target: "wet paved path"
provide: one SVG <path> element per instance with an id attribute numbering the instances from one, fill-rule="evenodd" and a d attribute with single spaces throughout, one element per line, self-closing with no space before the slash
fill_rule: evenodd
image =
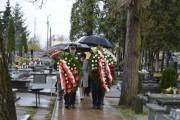
<path id="1" fill-rule="evenodd" d="M 57 101 L 56 103 L 56 107 L 54 112 L 54 116 L 53 120 L 128 120 L 125 117 L 116 111 L 116 109 L 112 107 L 107 99 L 105 97 L 105 104 L 102 109 L 92 109 L 91 97 L 85 97 L 85 99 L 81 102 L 80 103 L 79 96 L 77 96 L 76 105 L 75 103 L 76 108 L 75 109 L 71 108 L 70 109 L 66 109 L 64 105 L 64 101 Z"/>

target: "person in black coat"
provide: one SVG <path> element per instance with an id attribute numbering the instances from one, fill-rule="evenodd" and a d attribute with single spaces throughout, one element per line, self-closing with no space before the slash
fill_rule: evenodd
<path id="1" fill-rule="evenodd" d="M 76 95 L 76 91 L 73 92 L 64 94 L 65 106 L 68 110 L 69 107 L 75 108 L 74 103 L 75 105 Z M 78 47 L 74 44 L 70 44 L 69 47 L 69 49 L 70 55 L 77 56 L 78 58 L 78 60 L 77 58 L 78 62 L 80 62 L 80 58 L 79 55 L 78 57 L 76 53 L 76 48 Z"/>

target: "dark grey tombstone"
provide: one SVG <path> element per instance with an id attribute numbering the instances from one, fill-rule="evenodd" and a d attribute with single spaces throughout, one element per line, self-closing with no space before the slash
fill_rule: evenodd
<path id="1" fill-rule="evenodd" d="M 134 96 L 132 102 L 132 110 L 135 111 L 136 114 L 143 113 L 143 99 L 142 98 L 138 96 Z"/>
<path id="2" fill-rule="evenodd" d="M 33 77 L 34 75 L 33 80 L 33 82 L 36 83 L 40 83 L 45 84 L 46 82 L 46 74 L 34 74 Z"/>

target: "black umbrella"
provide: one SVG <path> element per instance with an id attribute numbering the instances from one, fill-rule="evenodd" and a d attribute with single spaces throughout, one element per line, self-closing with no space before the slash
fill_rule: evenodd
<path id="1" fill-rule="evenodd" d="M 48 50 L 48 51 L 55 50 L 63 50 L 72 43 L 62 43 L 64 44 L 59 44 L 55 45 Z"/>
<path id="2" fill-rule="evenodd" d="M 99 45 L 104 47 L 107 48 L 111 48 L 112 46 L 112 45 L 106 38 L 96 35 L 91 35 L 89 36 L 85 36 L 79 39 L 77 42 L 84 44 L 86 44 L 90 46 L 94 46 L 95 47 Z"/>
<path id="3" fill-rule="evenodd" d="M 91 49 L 88 45 L 84 44 L 76 44 L 77 46 L 76 51 L 79 52 L 87 52 L 91 51 Z M 67 46 L 64 50 L 65 52 L 69 52 L 69 46 Z"/>

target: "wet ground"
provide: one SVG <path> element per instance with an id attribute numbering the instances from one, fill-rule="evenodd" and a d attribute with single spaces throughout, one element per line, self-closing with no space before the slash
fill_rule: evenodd
<path id="1" fill-rule="evenodd" d="M 17 96 L 21 98 L 20 99 L 16 101 L 16 109 L 18 120 L 27 120 L 28 117 L 32 117 L 31 118 L 30 120 L 49 120 L 51 119 L 52 111 L 51 107 L 50 107 L 53 102 L 55 103 L 56 97 L 54 96 L 51 97 L 50 95 L 41 95 L 40 98 L 40 103 L 39 105 L 38 103 L 36 107 L 36 102 L 35 94 L 31 93 L 17 93 Z M 30 115 L 32 116 L 29 116 Z"/>
<path id="2" fill-rule="evenodd" d="M 120 93 L 120 89 L 117 89 L 118 85 L 116 85 L 112 87 L 110 92 L 106 94 L 104 101 L 105 105 L 103 105 L 102 109 L 92 109 L 92 101 L 91 97 L 85 96 L 85 99 L 81 102 L 80 103 L 79 92 L 78 90 L 77 92 L 76 105 L 75 103 L 76 108 L 66 109 L 64 106 L 64 100 L 60 100 L 60 101 L 56 99 L 56 96 L 51 96 L 51 90 L 55 89 L 51 87 L 53 86 L 54 88 L 54 83 L 52 86 L 51 84 L 45 85 L 38 84 L 34 86 L 36 87 L 40 87 L 44 86 L 45 88 L 43 93 L 49 92 L 49 94 L 47 95 L 41 95 L 40 100 L 40 104 L 38 104 L 37 108 L 36 105 L 35 101 L 36 101 L 34 93 L 17 93 L 17 97 L 21 97 L 20 98 L 16 103 L 17 109 L 18 120 L 26 120 L 25 116 L 26 117 L 31 114 L 31 116 L 30 120 L 147 120 L 147 116 L 142 116 L 144 117 L 137 115 L 138 116 L 127 117 L 123 116 L 120 112 L 118 112 L 116 108 L 113 107 L 113 105 L 117 105 L 119 100 Z M 55 106 L 52 109 L 51 105 L 53 102 L 54 99 Z"/>

